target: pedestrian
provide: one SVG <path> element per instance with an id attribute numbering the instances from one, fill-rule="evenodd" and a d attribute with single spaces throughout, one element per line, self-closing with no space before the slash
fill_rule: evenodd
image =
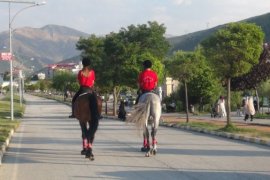
<path id="1" fill-rule="evenodd" d="M 126 120 L 126 114 L 125 105 L 124 101 L 121 101 L 119 107 L 118 114 L 118 118 L 124 121 Z"/>
<path id="2" fill-rule="evenodd" d="M 66 101 L 66 99 L 67 99 L 69 95 L 69 90 L 68 92 L 67 88 L 65 88 L 64 93 L 64 101 Z"/>
<path id="3" fill-rule="evenodd" d="M 226 117 L 227 115 L 225 105 L 225 100 L 223 96 L 220 96 L 219 101 L 218 99 L 219 113 L 220 113 L 219 116 L 222 117 Z"/>
<path id="4" fill-rule="evenodd" d="M 251 96 L 247 97 L 245 108 L 245 112 L 246 110 L 244 121 L 248 120 L 250 116 L 250 121 L 253 121 L 254 116 L 256 111 L 255 111 L 253 98 L 254 97 Z"/>
<path id="5" fill-rule="evenodd" d="M 190 105 L 190 113 L 194 114 L 195 110 L 194 106 L 191 104 Z"/>
<path id="6" fill-rule="evenodd" d="M 258 110 L 258 104 L 257 99 L 254 99 L 254 102 L 253 102 L 256 113 Z"/>
<path id="7" fill-rule="evenodd" d="M 139 99 L 142 94 L 149 92 L 153 92 L 153 90 L 157 87 L 158 81 L 158 77 L 156 72 L 151 69 L 152 65 L 152 62 L 149 60 L 145 60 L 143 63 L 143 71 L 139 74 L 138 81 L 139 90 L 137 94 L 138 94 L 137 98 L 136 99 L 136 103 L 134 104 L 137 104 Z"/>

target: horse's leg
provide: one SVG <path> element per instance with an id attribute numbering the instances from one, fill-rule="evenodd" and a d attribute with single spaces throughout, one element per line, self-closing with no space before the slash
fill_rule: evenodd
<path id="1" fill-rule="evenodd" d="M 92 145 L 94 137 L 93 137 L 91 132 L 91 128 L 89 127 L 87 131 L 87 142 L 88 140 L 87 146 L 87 150 L 85 156 L 85 158 L 89 158 L 90 160 L 94 160 L 94 156 L 92 152 Z"/>
<path id="2" fill-rule="evenodd" d="M 88 147 L 86 155 L 86 158 L 90 158 L 90 160 L 94 160 L 94 156 L 92 150 L 93 152 L 92 147 L 95 136 L 96 130 L 97 132 L 98 125 L 99 123 L 97 118 L 95 121 L 96 122 L 89 122 L 89 127 L 87 132 Z"/>
<path id="3" fill-rule="evenodd" d="M 154 154 L 155 155 L 157 151 L 157 140 L 156 140 L 157 126 L 156 128 L 154 124 L 152 127 L 151 135 L 152 139 L 152 147 L 151 154 Z"/>
<path id="4" fill-rule="evenodd" d="M 157 153 L 157 141 L 156 137 L 157 131 L 159 125 L 159 121 L 161 116 L 161 107 L 159 103 L 158 103 L 151 107 L 157 111 L 152 110 L 153 113 L 152 114 L 153 121 L 152 124 L 152 129 L 151 133 L 152 141 L 152 145 L 151 154 L 155 154 L 154 155 Z"/>
<path id="5" fill-rule="evenodd" d="M 81 123 L 80 121 L 80 125 L 82 133 L 82 146 L 81 155 L 85 155 L 86 153 L 87 148 L 88 144 L 87 135 L 87 130 L 86 123 Z"/>
<path id="6" fill-rule="evenodd" d="M 147 125 L 145 125 L 143 133 L 143 139 L 144 137 L 143 142 L 143 147 L 141 149 L 142 152 L 146 152 L 149 151 L 150 147 L 149 137 L 149 133 Z"/>

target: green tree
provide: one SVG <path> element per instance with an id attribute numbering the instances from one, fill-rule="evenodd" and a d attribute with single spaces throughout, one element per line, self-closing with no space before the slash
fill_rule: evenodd
<path id="1" fill-rule="evenodd" d="M 198 61 L 196 73 L 189 83 L 189 102 L 193 104 L 199 104 L 199 109 L 203 111 L 203 106 L 207 104 L 213 104 L 217 99 L 222 88 L 220 84 L 220 79 L 217 77 L 212 69 L 207 63 L 204 56 L 200 56 L 200 60 Z"/>
<path id="2" fill-rule="evenodd" d="M 77 79 L 76 80 L 76 75 L 70 72 L 66 71 L 56 71 L 52 81 L 52 87 L 57 90 L 63 92 L 69 83 L 70 84 L 76 83 Z"/>
<path id="3" fill-rule="evenodd" d="M 186 121 L 188 124 L 189 120 L 189 113 L 188 106 L 189 108 L 188 101 L 188 90 L 187 85 L 192 79 L 195 76 L 196 72 L 198 69 L 197 65 L 200 60 L 203 57 L 199 54 L 201 53 L 194 52 L 190 52 L 178 51 L 173 54 L 171 61 L 168 66 L 168 69 L 170 74 L 173 78 L 178 80 L 181 82 L 183 82 L 185 90 L 185 102 L 186 108 L 185 106 L 186 112 Z"/>
<path id="4" fill-rule="evenodd" d="M 258 89 L 259 93 L 261 96 L 270 97 L 270 80 L 264 82 L 262 82 L 259 87 Z"/>
<path id="5" fill-rule="evenodd" d="M 39 89 L 42 91 L 44 91 L 48 90 L 51 86 L 51 81 L 44 79 L 46 80 L 39 80 L 37 84 L 39 85 Z"/>
<path id="6" fill-rule="evenodd" d="M 232 77 L 240 76 L 246 73 L 250 70 L 252 66 L 258 63 L 259 56 L 262 50 L 262 46 L 264 35 L 260 27 L 256 26 L 255 24 L 241 23 L 230 23 L 224 28 L 218 31 L 214 34 L 205 40 L 201 43 L 204 50 L 205 55 L 219 76 L 224 82 L 227 86 L 227 102 L 226 106 L 227 114 L 227 127 L 232 125 L 230 115 L 231 110 L 230 101 L 230 81 Z"/>
<path id="7" fill-rule="evenodd" d="M 96 73 L 97 79 L 96 81 L 98 86 L 102 87 L 103 91 L 113 92 L 114 100 L 114 116 L 116 113 L 116 107 L 118 98 L 121 90 L 125 87 L 129 87 L 136 88 L 137 84 L 137 77 L 141 69 L 141 65 L 145 58 L 149 58 L 154 63 L 154 69 L 158 71 L 160 76 L 161 81 L 163 77 L 163 68 L 162 61 L 168 50 L 169 44 L 164 36 L 165 32 L 165 27 L 155 22 L 148 22 L 148 24 L 138 25 L 139 26 L 130 25 L 127 29 L 123 28 L 117 33 L 112 32 L 104 37 L 94 41 L 97 38 L 82 39 L 78 42 L 77 47 L 78 49 L 83 51 L 83 55 L 87 55 L 95 61 L 99 62 L 95 68 L 97 72 Z M 98 46 L 99 51 L 95 50 Z"/>

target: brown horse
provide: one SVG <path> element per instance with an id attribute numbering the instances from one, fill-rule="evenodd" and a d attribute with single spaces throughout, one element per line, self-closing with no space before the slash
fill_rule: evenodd
<path id="1" fill-rule="evenodd" d="M 82 155 L 85 155 L 85 157 L 91 159 L 89 160 L 94 160 L 94 156 L 92 150 L 92 146 L 97 128 L 98 128 L 99 121 L 96 114 L 94 117 L 91 113 L 91 109 L 89 108 L 93 107 L 93 103 L 97 102 L 97 110 L 100 115 L 101 113 L 102 105 L 102 101 L 100 97 L 95 95 L 94 93 L 83 93 L 76 99 L 74 108 L 75 116 L 79 121 L 81 127 L 82 133 L 82 141 L 83 149 L 81 152 Z"/>

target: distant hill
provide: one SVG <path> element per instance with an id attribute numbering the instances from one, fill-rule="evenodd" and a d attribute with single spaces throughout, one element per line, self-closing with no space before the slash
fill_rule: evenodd
<path id="1" fill-rule="evenodd" d="M 68 58 L 79 55 L 80 52 L 76 50 L 76 44 L 80 37 L 87 37 L 88 34 L 74 29 L 62 26 L 54 25 L 48 25 L 41 28 L 33 28 L 27 27 L 15 29 L 13 33 L 13 52 L 16 57 L 16 61 L 14 63 L 14 67 L 22 67 L 29 70 L 32 68 L 34 71 L 42 68 L 47 64 L 56 63 Z M 9 50 L 9 37 L 8 30 L 4 32 L 0 33 L 0 47 L 6 47 L 7 51 Z M 7 71 L 10 63 L 0 61 L 0 72 Z M 5 48 L 0 51 L 5 51 Z"/>
<path id="2" fill-rule="evenodd" d="M 35 28 L 27 27 L 15 29 L 13 31 L 13 51 L 16 58 L 13 64 L 15 68 L 19 67 L 23 68 L 25 72 L 30 73 L 43 69 L 48 64 L 57 63 L 78 62 L 80 52 L 76 50 L 76 44 L 80 37 L 88 37 L 89 34 L 64 26 L 54 25 L 48 25 L 41 28 Z M 177 50 L 186 50 L 184 51 L 192 50 L 204 39 L 225 25 L 221 25 L 213 28 L 184 35 L 175 37 L 171 37 L 168 35 L 167 37 L 172 47 L 169 54 Z M 262 27 L 262 28 L 265 33 L 265 41 L 270 42 L 270 13 L 264 15 L 253 17 L 242 21 L 254 23 Z M 0 33 L 0 52 L 9 51 L 9 35 L 8 30 L 4 32 Z M 9 71 L 9 62 L 0 61 L 0 74 Z"/>
<path id="3" fill-rule="evenodd" d="M 168 40 L 170 43 L 172 47 L 169 54 L 177 50 L 191 51 L 203 40 L 211 35 L 211 34 L 224 27 L 226 25 L 222 25 L 209 29 L 188 34 L 180 36 L 168 38 Z M 269 42 L 270 40 L 270 12 L 266 14 L 262 15 L 243 20 L 240 22 L 245 22 L 254 23 L 259 26 L 261 27 L 265 34 L 265 42 Z"/>

